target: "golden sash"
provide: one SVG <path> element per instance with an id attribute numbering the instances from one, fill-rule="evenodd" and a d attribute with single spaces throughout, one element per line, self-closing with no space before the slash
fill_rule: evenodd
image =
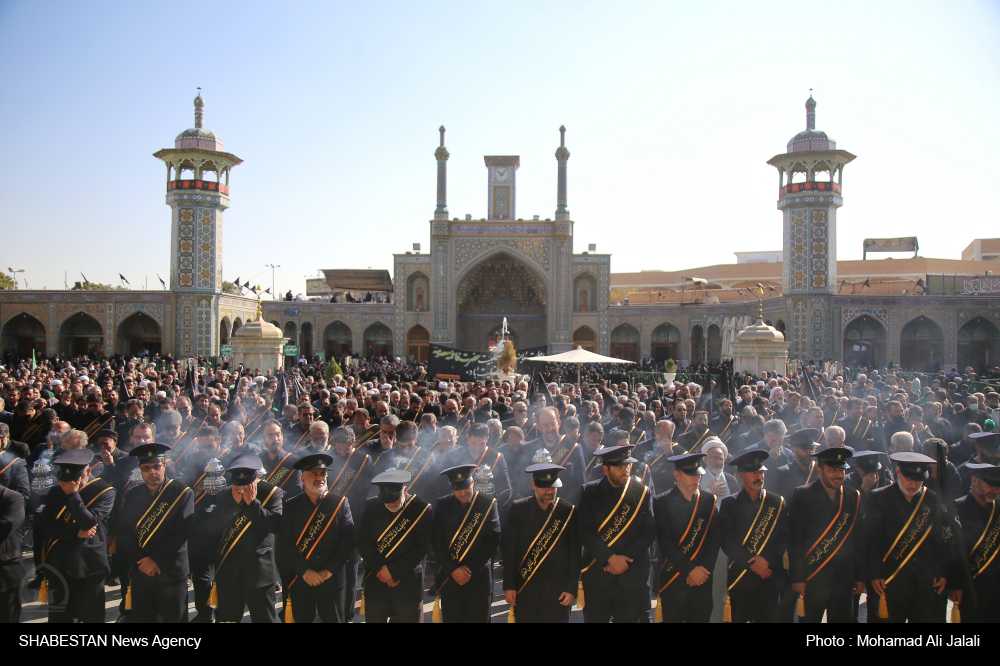
<path id="1" fill-rule="evenodd" d="M 1 471 L 0 469 L 0 475 L 1 475 L 9 469 L 18 460 L 19 460 L 19 457 L 15 455 L 12 461 L 5 466 Z"/>
<path id="2" fill-rule="evenodd" d="M 858 421 L 852 432 L 852 436 L 857 436 L 857 431 L 860 426 L 861 422 L 868 420 L 861 416 Z M 867 421 L 866 427 L 862 435 L 858 436 L 860 439 L 864 439 L 864 437 L 867 433 L 871 425 L 871 421 Z"/>
<path id="3" fill-rule="evenodd" d="M 686 555 L 694 549 L 689 558 L 692 562 L 697 557 L 706 539 L 710 525 L 715 514 L 715 496 L 704 491 L 699 491 L 696 500 L 688 525 L 678 544 L 683 554 Z M 680 573 L 668 559 L 664 558 L 661 568 L 659 580 L 661 581 L 673 572 L 672 576 L 659 589 L 660 594 L 679 577 Z M 711 499 L 704 503 L 700 503 L 703 496 Z"/>
<path id="4" fill-rule="evenodd" d="M 408 484 L 410 488 L 415 488 L 418 481 L 421 476 L 426 469 L 434 455 L 429 451 L 417 446 L 403 470 L 411 473 L 412 477 L 410 483 Z M 424 451 L 423 458 L 417 459 L 421 451 Z"/>
<path id="5" fill-rule="evenodd" d="M 719 434 L 717 436 L 723 443 L 727 443 L 732 437 L 731 433 L 727 439 L 726 434 L 730 427 L 732 423 L 736 420 L 734 416 L 730 416 L 729 421 Z"/>
<path id="6" fill-rule="evenodd" d="M 218 552 L 220 559 L 216 567 L 216 574 L 226 560 L 233 549 L 252 524 L 252 520 L 247 516 L 245 512 L 241 511 L 234 518 L 231 524 L 224 529 Z M 266 506 L 268 502 L 274 495 L 278 486 L 272 486 L 271 490 L 261 503 L 262 508 Z"/>
<path id="7" fill-rule="evenodd" d="M 761 505 L 741 545 L 748 549 L 751 558 L 760 555 L 769 540 L 784 508 L 785 503 L 782 497 L 776 493 L 771 494 L 762 489 L 761 494 Z M 734 568 L 734 562 L 729 561 L 727 576 L 728 590 L 732 589 L 743 577 L 748 570 L 744 566 L 741 570 Z"/>
<path id="8" fill-rule="evenodd" d="M 317 503 L 315 508 L 295 543 L 297 553 L 308 559 L 325 534 L 328 528 L 334 521 L 346 498 L 334 495 L 328 491 Z M 289 584 L 289 588 L 299 579 L 297 574 Z M 339 499 L 334 508 L 333 502 Z"/>
<path id="9" fill-rule="evenodd" d="M 135 532 L 140 549 L 144 549 L 155 534 L 165 521 L 178 502 L 189 489 L 181 486 L 173 486 L 173 478 L 162 484 L 159 491 L 150 506 L 135 526 Z"/>
<path id="10" fill-rule="evenodd" d="M 293 447 L 293 450 L 299 447 L 305 439 L 309 438 L 310 429 L 307 428 L 299 439 Z"/>
<path id="11" fill-rule="evenodd" d="M 705 432 L 700 436 L 698 438 L 692 447 L 684 453 L 699 453 L 704 440 L 710 435 L 710 428 L 706 428 Z"/>
<path id="12" fill-rule="evenodd" d="M 340 472 L 330 485 L 330 492 L 342 496 L 346 496 L 357 480 L 361 471 L 368 462 L 368 456 L 363 452 L 359 452 L 355 449 L 345 462 Z M 351 461 L 355 461 L 353 465 Z"/>
<path id="13" fill-rule="evenodd" d="M 827 563 L 831 561 L 849 537 L 860 511 L 860 491 L 842 485 L 840 495 L 840 502 L 837 513 L 833 519 L 813 545 L 807 550 L 805 556 L 807 581 L 811 580 Z M 845 495 L 849 492 L 853 492 L 856 496 L 853 502 L 849 501 L 845 502 Z"/>
<path id="14" fill-rule="evenodd" d="M 598 528 L 598 537 L 610 547 L 629 529 L 644 502 L 649 490 L 647 486 L 640 484 L 634 476 L 629 476 L 616 505 Z M 581 573 L 586 572 L 597 562 L 593 558 Z M 584 549 L 584 560 L 588 553 Z M 633 479 L 638 483 L 633 486 Z"/>
<path id="15" fill-rule="evenodd" d="M 430 508 L 430 504 L 422 500 L 415 495 L 410 495 L 405 504 L 376 541 L 376 551 L 386 560 L 405 539 Z"/>
<path id="16" fill-rule="evenodd" d="M 549 511 L 546 519 L 541 529 L 529 546 L 518 568 L 518 574 L 522 582 L 520 588 L 516 591 L 519 595 L 554 548 L 565 530 L 573 514 L 575 507 L 557 497 Z"/>
<path id="17" fill-rule="evenodd" d="M 889 562 L 897 567 L 885 580 L 887 586 L 903 568 L 922 545 L 930 533 L 933 521 L 932 508 L 924 504 L 924 500 L 927 495 L 927 489 L 923 486 L 920 491 L 920 496 L 908 520 L 883 558 L 883 562 Z"/>
<path id="18" fill-rule="evenodd" d="M 578 443 L 574 443 L 572 447 L 563 446 L 563 442 L 566 438 L 565 434 L 560 440 L 555 450 L 554 449 L 550 455 L 554 464 L 564 466 L 579 445 Z"/>
<path id="19" fill-rule="evenodd" d="M 481 494 L 477 491 L 469 503 L 469 507 L 458 529 L 450 541 L 447 554 L 454 563 L 460 564 L 471 549 L 479 535 L 483 526 L 489 518 L 492 508 L 497 500 Z"/>
<path id="20" fill-rule="evenodd" d="M 90 424 L 89 424 L 82 429 L 88 437 L 93 437 L 96 432 L 104 427 L 110 420 L 114 418 L 114 414 L 108 414 L 102 413 L 93 419 Z M 95 423 L 106 415 L 107 418 L 95 427 Z"/>
<path id="21" fill-rule="evenodd" d="M 375 424 L 369 426 L 365 431 L 356 437 L 355 447 L 359 447 L 369 441 L 374 436 L 380 433 L 380 425 Z"/>
<path id="22" fill-rule="evenodd" d="M 983 532 L 972 549 L 969 559 L 970 566 L 973 578 L 977 578 L 992 563 L 1000 549 L 1000 512 L 997 512 L 997 503 L 995 499 L 992 504 L 991 515 Z"/>
<path id="23" fill-rule="evenodd" d="M 270 473 L 265 477 L 265 481 L 278 487 L 283 488 L 290 478 L 292 478 L 294 469 L 292 464 L 287 465 L 283 464 L 292 457 L 293 453 L 289 452 L 284 456 Z"/>
<path id="24" fill-rule="evenodd" d="M 113 491 L 113 487 L 102 480 L 96 478 L 90 480 L 85 486 L 78 491 L 87 509 L 99 498 L 109 491 Z M 66 525 L 73 521 L 72 514 L 66 511 L 66 504 L 57 512 L 56 521 L 62 520 Z M 53 548 L 59 540 L 58 538 L 48 539 L 47 546 L 43 546 L 41 557 L 44 563 Z M 100 481 L 101 485 L 93 486 Z"/>

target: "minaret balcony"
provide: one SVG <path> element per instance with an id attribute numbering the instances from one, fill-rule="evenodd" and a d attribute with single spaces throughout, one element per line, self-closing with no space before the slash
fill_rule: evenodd
<path id="1" fill-rule="evenodd" d="M 823 191 L 841 193 L 841 185 L 837 183 L 826 181 L 816 182 L 818 181 L 806 181 L 808 182 L 793 183 L 780 188 L 780 195 L 783 196 L 790 193 L 795 193 L 809 191 Z"/>
<path id="2" fill-rule="evenodd" d="M 196 189 L 222 193 L 229 196 L 229 186 L 223 183 L 212 181 L 196 179 L 185 179 L 181 180 L 168 181 L 167 186 L 168 191 Z"/>

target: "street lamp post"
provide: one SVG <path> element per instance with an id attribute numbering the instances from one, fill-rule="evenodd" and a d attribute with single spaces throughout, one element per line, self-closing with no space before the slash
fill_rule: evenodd
<path id="1" fill-rule="evenodd" d="M 17 290 L 17 273 L 23 273 L 25 269 L 20 269 L 15 271 L 14 269 L 8 267 L 8 271 L 11 273 L 14 284 L 14 289 Z M 27 285 L 26 280 L 25 283 Z"/>
<path id="2" fill-rule="evenodd" d="M 272 300 L 276 300 L 275 281 L 275 269 L 282 266 L 271 264 L 267 264 L 266 267 L 272 268 L 272 291 L 271 289 Z"/>

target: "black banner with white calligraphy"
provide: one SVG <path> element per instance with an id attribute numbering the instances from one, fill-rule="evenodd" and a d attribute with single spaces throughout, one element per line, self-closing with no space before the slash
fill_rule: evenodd
<path id="1" fill-rule="evenodd" d="M 471 381 L 490 378 L 494 374 L 500 372 L 493 354 L 460 350 L 431 343 L 428 361 L 428 376 L 444 379 L 456 379 L 462 381 Z M 547 346 L 515 350 L 519 367 L 524 358 L 547 355 Z"/>

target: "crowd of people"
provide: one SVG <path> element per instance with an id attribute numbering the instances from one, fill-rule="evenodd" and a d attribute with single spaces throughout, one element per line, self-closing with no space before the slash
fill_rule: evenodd
<path id="1" fill-rule="evenodd" d="M 335 374 L 322 363 L 303 363 L 287 374 L 211 365 L 206 359 L 114 358 L 97 361 L 85 358 L 6 362 L 0 372 L 0 621 L 19 622 L 26 542 L 35 566 L 29 586 L 48 604 L 49 622 L 104 622 L 107 589 L 121 587 L 120 622 L 188 622 L 189 583 L 199 622 L 239 622 L 248 611 L 252 622 L 422 622 L 425 603 L 433 603 L 435 622 L 490 622 L 495 578 L 501 579 L 510 622 L 568 622 L 572 607 L 582 608 L 585 622 L 785 622 L 857 622 L 862 593 L 868 596 L 867 622 L 944 622 L 950 599 L 955 620 L 1000 622 L 1000 516 L 995 509 L 1000 487 L 1000 393 L 989 385 L 978 391 L 958 372 L 913 377 L 877 370 L 831 375 L 813 368 L 747 382 L 720 365 L 705 383 L 629 382 L 613 366 L 588 368 L 577 385 L 575 369 L 549 366 L 518 381 L 439 381 L 419 365 L 392 358 L 351 359 Z"/>

